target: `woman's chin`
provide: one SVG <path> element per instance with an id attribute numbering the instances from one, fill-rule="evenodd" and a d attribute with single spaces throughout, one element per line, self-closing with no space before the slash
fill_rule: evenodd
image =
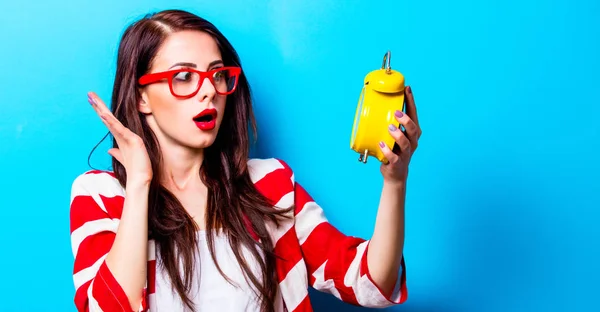
<path id="1" fill-rule="evenodd" d="M 216 138 L 216 131 L 215 134 L 210 134 L 206 133 L 199 136 L 192 141 L 190 141 L 190 138 L 187 138 L 186 143 L 187 146 L 193 149 L 204 149 L 209 147 L 212 146 Z"/>

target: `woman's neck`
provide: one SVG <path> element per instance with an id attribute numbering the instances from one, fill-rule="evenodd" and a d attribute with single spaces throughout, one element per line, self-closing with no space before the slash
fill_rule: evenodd
<path id="1" fill-rule="evenodd" d="M 162 150 L 162 163 L 161 182 L 168 188 L 178 192 L 197 187 L 202 183 L 199 174 L 204 157 L 203 150 L 201 149 L 195 150 L 179 146 L 170 146 L 170 147 Z"/>

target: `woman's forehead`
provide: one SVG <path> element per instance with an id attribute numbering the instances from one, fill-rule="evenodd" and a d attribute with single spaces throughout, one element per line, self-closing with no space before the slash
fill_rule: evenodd
<path id="1" fill-rule="evenodd" d="M 196 64 L 198 70 L 207 70 L 211 63 L 217 60 L 221 60 L 221 54 L 215 39 L 207 33 L 199 31 L 181 31 L 170 34 L 165 40 L 161 46 L 154 60 L 153 67 L 156 70 L 166 70 L 178 63 L 189 63 Z"/>

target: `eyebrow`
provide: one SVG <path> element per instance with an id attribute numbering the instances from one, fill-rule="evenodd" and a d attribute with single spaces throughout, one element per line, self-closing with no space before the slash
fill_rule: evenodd
<path id="1" fill-rule="evenodd" d="M 188 67 L 195 68 L 199 67 L 194 63 L 186 62 L 178 62 L 170 67 L 169 69 L 173 68 L 177 66 Z M 219 64 L 222 65 L 224 64 L 222 60 L 215 60 L 208 64 L 208 66 L 207 69 Z"/>
<path id="2" fill-rule="evenodd" d="M 173 68 L 177 66 L 188 67 L 197 68 L 197 65 L 193 63 L 185 62 L 178 62 L 170 67 L 169 69 Z"/>

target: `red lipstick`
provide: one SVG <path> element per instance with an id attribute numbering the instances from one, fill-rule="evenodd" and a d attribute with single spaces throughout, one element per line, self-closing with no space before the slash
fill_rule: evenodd
<path id="1" fill-rule="evenodd" d="M 197 127 L 202 130 L 210 130 L 214 129 L 216 125 L 217 113 L 216 109 L 212 108 L 213 109 L 206 109 L 201 112 L 193 118 L 193 120 Z"/>

